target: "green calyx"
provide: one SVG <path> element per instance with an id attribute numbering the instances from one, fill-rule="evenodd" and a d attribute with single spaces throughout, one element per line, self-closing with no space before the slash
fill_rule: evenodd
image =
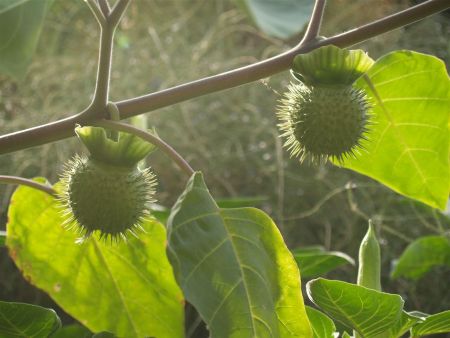
<path id="1" fill-rule="evenodd" d="M 118 142 L 108 138 L 104 129 L 95 127 L 77 127 L 75 131 L 80 139 L 90 152 L 89 157 L 76 155 L 72 160 L 67 162 L 61 179 L 60 204 L 64 210 L 65 222 L 69 228 L 75 228 L 86 237 L 97 231 L 101 237 L 115 239 L 120 237 L 125 238 L 127 233 L 135 234 L 135 230 L 139 229 L 143 218 L 149 215 L 149 204 L 154 202 L 155 186 L 155 178 L 149 169 L 139 170 L 137 163 L 153 150 L 154 146 L 145 142 L 133 135 L 120 132 Z"/>
<path id="2" fill-rule="evenodd" d="M 298 156 L 302 162 L 307 159 L 313 162 L 323 162 L 330 158 L 341 161 L 348 156 L 353 156 L 361 146 L 361 140 L 366 139 L 366 136 L 370 106 L 368 99 L 364 92 L 349 86 L 332 87 L 324 86 L 307 86 L 301 83 L 290 85 L 282 100 L 277 113 L 280 122 L 279 126 L 282 136 L 286 138 L 285 145 L 291 152 L 292 156 Z"/>
<path id="3" fill-rule="evenodd" d="M 101 162 L 113 165 L 131 167 L 135 165 L 149 154 L 156 148 L 155 146 L 146 142 L 134 135 L 126 133 L 120 132 L 117 141 L 109 138 L 105 129 L 98 127 L 81 127 L 79 126 L 75 128 L 75 132 L 79 138 L 86 147 L 90 154 L 90 158 L 97 160 Z"/>
<path id="4" fill-rule="evenodd" d="M 309 53 L 297 55 L 294 59 L 292 67 L 292 74 L 295 78 L 308 85 L 325 85 L 332 86 L 336 85 L 341 86 L 351 85 L 373 65 L 374 61 L 362 50 L 345 50 L 332 45 L 328 45 L 317 49 Z"/>

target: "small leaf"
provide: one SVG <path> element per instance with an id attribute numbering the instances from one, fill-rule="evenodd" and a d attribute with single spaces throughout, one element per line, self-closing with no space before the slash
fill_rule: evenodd
<path id="1" fill-rule="evenodd" d="M 392 278 L 398 278 L 402 276 L 413 279 L 418 279 L 427 273 L 432 267 L 440 265 L 450 266 L 450 242 L 445 236 L 426 236 L 416 240 L 410 244 L 407 247 L 397 262 L 394 269 L 391 274 Z"/>
<path id="2" fill-rule="evenodd" d="M 348 157 L 343 162 L 343 166 L 375 179 L 399 193 L 427 204 L 436 208 L 445 209 L 447 204 L 450 181 L 449 150 L 449 132 L 448 128 L 450 105 L 450 82 L 444 62 L 433 56 L 407 51 L 398 51 L 386 55 L 377 60 L 366 74 L 370 82 L 366 82 L 365 75 L 356 81 L 355 86 L 365 91 L 371 98 L 374 105 L 372 120 L 367 141 L 362 141 L 361 145 L 366 150 L 361 152 L 354 158 Z"/>
<path id="3" fill-rule="evenodd" d="M 403 311 L 399 319 L 398 320 L 390 330 L 390 337 L 391 337 L 395 338 L 400 337 L 410 330 L 417 322 L 421 320 L 421 318 L 417 316 L 407 312 Z"/>
<path id="4" fill-rule="evenodd" d="M 401 315 L 404 302 L 400 296 L 381 292 L 353 284 L 340 281 L 335 281 L 318 278 L 307 283 L 307 290 L 309 298 L 326 313 L 331 317 L 356 330 L 365 338 L 371 338 L 390 329 L 399 319 Z"/>
<path id="5" fill-rule="evenodd" d="M 7 245 L 11 256 L 26 278 L 33 284 L 47 292 L 64 310 L 93 332 L 109 331 L 123 337 L 134 337 L 155 336 L 159 338 L 176 338 L 183 337 L 183 297 L 176 283 L 165 252 L 166 235 L 164 226 L 155 221 L 145 220 L 142 225 L 146 233 L 141 233 L 139 238 L 130 237 L 127 242 L 109 243 L 91 237 L 80 244 L 76 244 L 77 234 L 62 227 L 62 221 L 60 211 L 54 198 L 40 191 L 21 186 L 13 194 L 8 214 L 7 235 Z"/>
<path id="6" fill-rule="evenodd" d="M 321 312 L 311 307 L 306 306 L 306 310 L 313 332 L 313 338 L 332 338 L 334 337 L 333 333 L 335 332 L 336 328 L 333 321 L 327 316 Z"/>
<path id="7" fill-rule="evenodd" d="M 445 333 L 450 333 L 450 310 L 448 310 L 443 312 L 428 316 L 423 321 L 416 325 L 412 329 L 412 337 L 419 337 L 428 335 L 432 334 Z"/>
<path id="8" fill-rule="evenodd" d="M 11 302 L 11 303 L 0 301 L 0 337 L 6 337 L 10 338 L 15 337 L 27 337 L 34 338 L 47 337 L 60 328 L 61 324 L 60 320 L 54 310 L 45 308 L 39 306 L 28 304 Z"/>
<path id="9" fill-rule="evenodd" d="M 198 311 L 210 330 L 212 338 L 270 338 L 313 337 L 305 310 L 301 291 L 299 271 L 276 226 L 266 214 L 255 208 L 219 209 L 209 192 L 200 173 L 196 173 L 190 179 L 185 190 L 173 208 L 168 221 L 168 253 L 180 285 L 187 299 Z"/>
<path id="10" fill-rule="evenodd" d="M 300 32 L 309 20 L 314 2 L 307 0 L 279 0 L 275 1 L 259 0 L 242 0 L 241 2 L 245 4 L 256 24 L 264 33 L 279 38 L 286 39 Z"/>
<path id="11" fill-rule="evenodd" d="M 293 250 L 294 257 L 304 278 L 308 277 L 313 278 L 321 276 L 343 265 L 350 264 L 354 265 L 355 263 L 352 258 L 344 253 L 335 251 L 325 251 L 323 248 L 319 249 L 319 247 L 311 248 L 300 248 Z"/>
<path id="12" fill-rule="evenodd" d="M 37 1 L 25 0 L 20 1 L 14 0 L 4 0 L 0 2 L 0 72 L 7 74 L 17 79 L 21 79 L 24 77 L 33 57 L 41 31 L 44 19 L 53 0 L 41 0 Z"/>

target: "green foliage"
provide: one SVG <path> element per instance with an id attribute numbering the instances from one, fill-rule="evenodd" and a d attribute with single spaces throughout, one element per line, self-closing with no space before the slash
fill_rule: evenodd
<path id="1" fill-rule="evenodd" d="M 7 0 L 0 3 L 0 72 L 11 76 L 17 79 L 23 78 L 30 64 L 35 51 L 41 30 L 45 16 L 53 0 L 42 0 L 38 1 L 26 0 L 19 1 L 15 0 Z"/>
<path id="2" fill-rule="evenodd" d="M 326 313 L 331 317 L 354 329 L 365 338 L 375 337 L 379 334 L 388 330 L 392 327 L 400 320 L 404 302 L 400 296 L 381 292 L 353 284 L 340 281 L 336 281 L 319 278 L 311 281 L 307 283 L 307 290 L 309 298 Z"/>
<path id="3" fill-rule="evenodd" d="M 435 57 L 409 51 L 397 51 L 384 56 L 377 60 L 367 73 L 368 83 L 365 77 L 360 78 L 355 84 L 362 89 L 372 98 L 374 106 L 371 130 L 368 141 L 361 143 L 366 151 L 361 151 L 357 158 L 347 158 L 344 162 L 344 166 L 373 178 L 404 195 L 440 209 L 445 209 L 447 202 L 450 182 L 449 152 L 449 135 L 448 126 L 450 106 L 450 83 L 444 63 Z"/>
<path id="4" fill-rule="evenodd" d="M 62 219 L 54 199 L 44 193 L 25 187 L 20 187 L 13 195 L 9 212 L 9 221 L 7 227 L 7 246 L 15 262 L 29 281 L 45 291 L 70 314 L 94 332 L 106 330 L 113 332 L 120 336 L 138 337 L 155 335 L 159 338 L 174 338 L 183 336 L 183 297 L 174 279 L 171 268 L 165 254 L 165 228 L 159 223 L 148 219 L 143 225 L 145 232 L 138 238 L 131 238 L 126 242 L 114 244 L 106 243 L 92 237 L 76 245 L 77 234 L 61 227 Z"/>
<path id="5" fill-rule="evenodd" d="M 308 247 L 298 248 L 292 251 L 292 252 L 301 272 L 303 278 L 315 278 L 323 275 L 341 266 L 348 264 L 354 265 L 355 263 L 351 257 L 341 252 L 331 251 L 327 251 L 322 247 Z"/>
<path id="6" fill-rule="evenodd" d="M 185 190 L 173 208 L 168 221 L 168 253 L 178 281 L 187 300 L 194 305 L 208 326 L 213 338 L 311 337 L 312 335 L 303 303 L 298 269 L 276 226 L 268 216 L 259 210 L 251 208 L 229 209 L 219 209 L 209 192 L 200 173 L 196 173 L 190 179 Z"/>
<path id="7" fill-rule="evenodd" d="M 80 325 L 76 324 L 71 324 L 73 325 L 68 325 L 63 327 L 50 337 L 53 338 L 90 338 L 92 337 L 92 333 L 86 328 Z"/>
<path id="8" fill-rule="evenodd" d="M 60 328 L 61 324 L 60 320 L 54 310 L 45 308 L 38 306 L 29 304 L 17 303 L 11 303 L 0 301 L 0 337 L 10 338 L 19 337 L 40 338 L 49 336 Z"/>
<path id="9" fill-rule="evenodd" d="M 450 310 L 435 314 L 427 317 L 420 323 L 413 327 L 411 331 L 413 337 L 417 337 L 426 336 L 432 334 L 442 333 L 446 333 L 450 332 Z"/>
<path id="10" fill-rule="evenodd" d="M 258 27 L 266 34 L 280 38 L 286 39 L 300 32 L 309 19 L 313 6 L 313 2 L 306 0 L 290 0 L 278 1 L 256 0 L 237 0 L 240 4 L 245 5 Z"/>
<path id="11" fill-rule="evenodd" d="M 412 205 L 398 196 L 394 198 L 378 186 L 368 191 L 364 199 L 358 199 L 364 194 L 364 188 L 342 188 L 352 174 L 335 175 L 333 169 L 323 166 L 316 170 L 288 166 L 274 133 L 274 122 L 270 120 L 273 96 L 251 91 L 247 88 L 228 95 L 217 95 L 170 108 L 177 114 L 181 112 L 181 116 L 171 117 L 166 121 L 156 115 L 152 121 L 157 121 L 166 128 L 163 132 L 171 134 L 170 141 L 178 148 L 175 139 L 181 140 L 181 144 L 189 149 L 183 148 L 182 153 L 189 154 L 196 168 L 209 169 L 208 180 L 216 180 L 215 185 L 211 184 L 211 188 L 224 194 L 235 196 L 243 193 L 251 196 L 255 194 L 267 195 L 272 194 L 263 207 L 274 216 L 291 244 L 298 245 L 299 238 L 304 244 L 310 242 L 312 235 L 316 244 L 322 237 L 328 247 L 353 253 L 351 246 L 353 236 L 357 230 L 362 218 L 377 216 L 383 222 L 382 235 L 386 234 L 385 229 L 406 238 L 420 234 L 420 229 L 414 226 L 407 233 L 396 227 L 389 228 L 383 217 L 393 216 L 382 208 L 393 210 L 392 199 L 403 204 L 394 217 L 398 217 L 399 213 Z M 21 187 L 14 197 L 10 215 L 17 215 L 8 226 L 14 236 L 7 239 L 10 251 L 16 258 L 16 262 L 27 278 L 50 294 L 68 313 L 80 320 L 98 321 L 98 330 L 118 331 L 110 327 L 118 325 L 131 327 L 123 330 L 125 336 L 138 336 L 144 332 L 159 338 L 175 336 L 167 332 L 161 335 L 154 334 L 163 332 L 162 323 L 155 324 L 155 316 L 163 316 L 165 325 L 175 329 L 178 336 L 182 337 L 182 296 L 173 279 L 170 267 L 164 254 L 165 232 L 161 224 L 151 220 L 145 223 L 147 233 L 141 235 L 139 239 L 130 239 L 130 243 L 109 246 L 101 244 L 94 237 L 74 246 L 75 235 L 63 231 L 60 227 L 62 220 L 55 211 L 54 205 L 49 197 Z M 198 299 L 202 315 L 214 312 L 219 320 L 213 322 L 215 332 L 244 321 L 254 321 L 261 325 L 269 323 L 271 329 L 277 330 L 277 319 L 273 319 L 276 305 L 294 305 L 293 308 L 277 308 L 283 321 L 295 326 L 290 320 L 301 318 L 303 329 L 309 325 L 305 316 L 298 272 L 292 259 L 271 219 L 263 213 L 254 209 L 222 210 L 217 208 L 253 205 L 254 201 L 234 199 L 216 204 L 204 188 L 194 192 L 189 191 L 179 200 L 184 207 L 173 211 L 171 221 L 178 216 L 181 211 L 194 214 L 197 219 L 182 227 L 195 226 L 195 231 L 185 240 L 185 235 L 179 230 L 175 233 L 177 241 L 171 245 L 180 253 L 179 263 L 201 264 L 199 266 L 185 265 L 185 271 L 174 261 L 180 281 L 198 272 L 202 273 L 201 284 L 192 286 L 186 284 L 183 289 L 192 297 Z M 120 81 L 113 81 L 113 94 L 118 100 L 140 93 L 148 92 L 149 81 L 148 74 L 152 77 L 150 85 L 153 89 L 178 84 L 181 78 L 192 78 L 199 75 L 198 69 L 207 74 L 229 69 L 239 64 L 248 62 L 244 55 L 270 55 L 274 52 L 270 47 L 264 51 L 257 49 L 264 45 L 256 42 L 257 39 L 249 35 L 256 33 L 241 23 L 242 17 L 231 11 L 223 11 L 218 18 L 203 9 L 208 7 L 222 11 L 223 2 L 204 2 L 200 5 L 190 5 L 189 11 L 183 10 L 177 1 L 174 6 L 161 0 L 156 7 L 151 3 L 152 11 L 138 10 L 130 11 L 123 29 L 118 37 L 119 47 L 113 60 L 122 60 L 122 65 L 126 65 L 126 71 L 119 75 Z M 89 75 L 93 73 L 94 62 L 82 62 L 82 72 L 64 64 L 65 56 L 58 55 L 36 65 L 38 76 L 29 77 L 34 86 L 30 86 L 31 95 L 21 93 L 25 98 L 22 102 L 35 102 L 24 107 L 16 104 L 11 108 L 5 108 L 5 117 L 11 109 L 15 114 L 14 119 L 20 117 L 27 127 L 37 121 L 29 122 L 28 114 L 20 114 L 19 110 L 24 112 L 37 110 L 45 112 L 55 118 L 67 110 L 76 111 L 89 95 L 86 89 L 86 76 L 81 76 L 82 73 Z M 427 187 L 425 193 L 410 183 L 407 178 L 415 178 L 414 173 L 427 167 L 426 163 L 429 159 L 416 158 L 416 152 L 422 152 L 409 143 L 405 147 L 391 153 L 400 161 L 399 166 L 404 165 L 402 156 L 409 156 L 419 164 L 411 170 L 406 170 L 395 177 L 384 177 L 381 181 L 378 176 L 366 173 L 384 183 L 389 182 L 398 192 L 425 202 L 433 206 L 444 206 L 444 190 L 448 194 L 448 176 L 439 178 L 445 188 L 439 189 L 429 182 L 434 180 L 434 173 L 424 175 L 423 185 Z M 64 32 L 54 40 L 60 41 L 55 49 L 69 51 L 70 57 L 79 60 L 95 59 L 90 49 L 93 44 L 90 38 L 94 29 L 78 16 L 81 11 L 69 2 L 59 2 L 60 7 L 70 9 L 61 13 L 62 20 L 51 21 L 50 25 L 56 27 Z M 285 34 L 285 38 L 289 34 L 283 31 L 297 32 L 304 24 L 303 17 L 293 10 L 301 5 L 298 1 L 289 5 L 290 0 L 270 3 L 265 1 L 251 0 L 244 0 L 252 14 L 269 24 L 268 34 Z M 340 253 L 317 250 L 315 254 L 303 250 L 301 260 L 302 276 L 316 276 L 352 261 L 350 257 Z M 231 229 L 240 237 L 230 238 L 224 246 L 241 249 L 232 251 L 235 255 L 226 254 L 222 257 L 216 257 L 207 250 L 214 243 L 208 235 L 211 231 L 216 236 L 217 224 L 219 229 Z M 385 70 L 378 69 L 383 76 L 382 82 L 372 73 L 372 82 L 363 85 L 367 89 L 378 80 L 372 93 L 373 104 L 377 104 L 376 120 L 379 112 L 388 112 L 397 118 L 398 114 L 390 107 L 393 97 L 383 93 L 378 103 L 374 93 L 381 93 L 376 86 L 391 80 Z M 432 75 L 422 78 L 423 73 L 415 74 L 413 64 L 407 70 L 410 74 L 399 72 L 393 75 L 403 77 L 394 81 L 399 86 L 390 89 L 389 95 L 404 89 L 418 87 L 415 82 L 404 81 L 403 76 L 419 82 L 424 80 L 435 81 L 438 77 L 438 82 L 442 84 L 443 72 L 439 70 L 439 76 Z M 335 326 L 327 316 L 311 308 L 306 308 L 307 315 L 311 321 L 313 333 L 316 337 L 328 336 Z M 448 138 L 441 129 L 447 129 L 446 121 L 439 115 L 441 119 L 434 118 L 432 127 L 440 130 L 434 139 L 427 134 L 425 138 L 434 142 L 425 152 L 434 151 L 434 145 L 441 145 L 436 154 L 440 156 L 439 161 L 443 159 Z M 400 317 L 384 334 L 390 337 L 396 337 L 405 332 L 419 320 L 416 316 L 402 311 Z M 221 289 L 235 284 L 220 284 L 227 278 L 235 278 L 235 274 L 228 275 L 230 266 L 233 273 L 238 272 L 238 278 L 247 281 L 251 288 L 248 294 L 254 297 L 255 303 L 246 302 L 241 283 L 238 287 L 241 297 L 234 295 L 235 289 Z M 168 200 L 167 205 L 171 204 L 170 198 L 175 198 L 176 185 L 185 182 L 173 178 L 166 165 L 161 163 L 159 173 L 165 185 L 164 194 Z M 29 152 L 22 152 L 25 159 L 24 166 L 34 163 L 34 170 L 48 170 L 53 173 L 54 158 L 46 157 L 50 169 L 44 169 L 46 161 L 33 150 Z M 406 104 L 401 108 L 411 108 L 418 117 L 424 112 L 423 119 L 428 126 L 429 111 L 433 113 L 441 109 L 448 111 L 448 104 L 430 109 L 429 105 L 418 113 L 418 109 L 415 105 L 418 101 L 427 101 L 433 95 L 428 93 L 425 98 L 416 96 L 417 100 Z M 380 131 L 378 135 L 404 136 L 397 127 L 402 126 L 403 120 L 396 120 L 387 123 L 389 129 Z M 81 327 L 68 327 L 60 330 L 57 335 L 65 337 L 81 337 L 87 330 Z M 391 163 L 386 159 L 391 148 L 387 147 L 390 141 L 380 145 L 382 149 L 385 175 L 390 175 Z M 218 50 L 235 51 L 236 55 L 220 55 L 225 61 L 212 63 L 210 59 L 216 59 L 216 55 L 209 52 Z M 423 121 L 414 116 L 414 119 L 405 121 L 406 125 L 421 131 Z M 40 89 L 46 78 L 55 78 L 55 83 L 48 85 L 48 93 L 40 92 L 35 93 L 36 87 Z M 66 27 L 84 27 L 79 33 L 83 42 L 83 51 L 79 47 L 79 39 L 72 39 L 75 29 L 66 29 Z M 262 306 L 262 308 L 251 308 L 250 312 L 237 313 L 233 307 L 237 304 L 244 308 L 249 305 Z M 447 315 L 439 317 L 438 331 L 426 332 L 444 332 L 449 329 L 445 323 Z M 25 4 L 30 1 L 4 0 L 0 6 L 17 6 Z M 149 33 L 156 47 L 152 56 L 147 55 Z M 211 25 L 202 23 L 196 26 L 197 17 L 213 18 Z M 421 133 L 405 128 L 408 142 Z M 202 210 L 211 205 L 218 215 L 202 215 Z M 11 123 L 9 116 L 3 126 L 15 130 L 23 127 Z M 145 16 L 145 22 L 151 22 L 151 26 L 138 26 L 140 15 Z M 172 17 L 180 17 L 173 20 L 162 14 L 166 8 L 177 8 L 170 11 Z M 429 218 L 432 214 L 427 208 L 425 212 L 409 217 L 417 219 L 424 215 Z M 168 215 L 168 211 L 161 209 L 158 215 L 163 223 Z M 71 81 L 61 81 L 61 69 L 53 66 L 63 64 L 64 76 Z M 211 295 L 219 306 L 214 309 L 208 308 Z M 80 90 L 74 89 L 66 84 L 78 81 L 81 83 Z M 199 196 L 206 199 L 206 205 L 198 205 L 194 199 Z M 113 337 L 115 333 L 99 332 L 96 337 Z M 214 20 L 220 23 L 211 29 L 209 34 L 204 34 L 204 26 L 211 27 L 215 25 Z M 174 34 L 166 40 L 161 38 L 166 32 L 174 30 Z M 299 215 L 289 223 L 284 220 L 291 214 Z M 318 224 L 325 227 L 324 236 L 316 229 Z M 58 103 L 65 99 L 69 105 L 61 109 Z M 47 145 L 42 153 L 55 155 Z M 268 87 L 278 89 L 273 77 Z M 372 313 L 365 312 L 367 321 L 373 320 Z M 0 102 L 0 109 L 9 106 L 10 102 Z M 9 159 L 2 162 L 2 167 L 9 168 Z M 48 116 L 40 116 L 38 121 L 48 121 Z M 300 183 L 295 185 L 296 189 L 287 189 L 293 182 Z M 228 299 L 223 296 L 227 290 L 232 292 Z M 289 11 L 285 10 L 279 11 L 284 5 L 290 6 Z M 59 150 L 65 160 L 68 152 Z M 434 69 L 428 65 L 422 65 L 422 69 Z M 158 294 L 165 285 L 166 294 Z M 210 223 L 210 219 L 215 217 L 221 220 Z M 0 231 L 0 245 L 5 238 Z M 237 337 L 245 337 L 242 332 L 236 332 Z M 139 326 L 139 334 L 134 330 L 133 325 Z M 207 133 L 215 135 L 213 140 L 208 138 Z M 443 167 L 449 164 L 444 163 L 438 174 L 444 172 Z M 268 284 L 271 290 L 265 290 L 263 284 Z M 389 250 L 394 242 L 389 237 Z M 279 336 L 292 336 L 283 331 Z M 234 40 L 239 40 L 240 44 L 235 48 Z M 3 23 L 0 9 L 0 29 Z M 35 21 L 28 19 L 26 27 Z M 346 215 L 347 209 L 351 209 L 351 216 Z M 0 53 L 0 72 L 3 60 Z M 242 34 L 228 34 L 237 30 Z M 189 58 L 181 50 L 188 50 Z M 434 217 L 439 218 L 444 216 L 433 213 Z M 429 320 L 428 326 L 434 326 L 434 322 Z M 11 166 L 11 171 L 16 173 L 16 167 Z M 26 36 L 35 39 L 34 33 Z M 234 98 L 244 98 L 244 103 Z M 200 110 L 202 114 L 190 115 Z M 288 227 L 295 223 L 295 230 Z M 255 12 L 251 5 L 259 7 Z M 394 141 L 392 148 L 399 147 Z M 260 317 L 271 320 L 259 321 Z M 2 30 L 0 30 L 0 43 L 2 40 Z M 309 1 L 307 6 L 312 6 L 313 1 Z M 144 81 L 138 85 L 139 77 Z M 224 240 L 213 236 L 213 240 Z M 327 195 L 322 199 L 324 189 Z M 190 63 L 198 65 L 190 68 Z M 275 207 L 274 195 L 278 203 Z M 315 199 L 320 199 L 319 203 L 315 204 Z M 297 229 L 297 225 L 301 225 L 301 231 Z M 345 332 L 342 337 L 350 337 Z M 394 68 L 399 69 L 400 65 L 396 64 Z M 291 24 L 299 25 L 293 29 Z M 21 162 L 16 156 L 14 161 Z M 243 217 L 239 221 L 234 217 Z M 288 287 L 290 292 L 284 295 Z M 135 30 L 136 37 L 131 36 Z M 423 107 L 422 102 L 416 106 Z M 198 242 L 201 250 L 196 248 Z M 211 119 L 206 118 L 209 112 Z M 353 200 L 353 192 L 357 199 Z M 173 42 L 178 39 L 183 42 Z M 46 50 L 47 44 L 42 44 Z M 377 124 L 372 129 L 377 130 Z M 443 141 L 442 145 L 436 139 Z M 61 157 L 56 160 L 61 163 Z M 430 168 L 435 164 L 430 162 Z M 401 219 L 406 223 L 406 217 Z M 255 248 L 252 243 L 258 243 Z M 239 37 L 230 39 L 229 36 Z M 40 97 L 43 101 L 35 100 Z M 210 232 L 204 233 L 205 228 Z M 65 49 L 72 44 L 72 48 Z M 72 96 L 66 94 L 77 93 Z M 193 200 L 186 201 L 193 196 Z M 253 315 L 264 314 L 259 317 Z M 385 195 L 390 197 L 384 200 Z M 33 33 L 39 32 L 38 28 Z M 394 247 L 391 252 L 396 252 Z M 334 200 L 333 196 L 339 197 Z M 294 20 L 289 19 L 295 16 Z M 295 293 L 294 297 L 289 296 Z M 167 174 L 169 178 L 163 176 Z"/>
<path id="12" fill-rule="evenodd" d="M 411 329 L 420 319 L 420 318 L 410 313 L 403 311 L 400 318 L 395 324 L 389 331 L 389 337 L 395 338 L 400 337 Z"/>
<path id="13" fill-rule="evenodd" d="M 327 316 L 321 312 L 311 307 L 307 306 L 306 310 L 313 332 L 313 338 L 334 338 L 333 332 L 334 333 L 336 329 L 334 322 Z"/>
<path id="14" fill-rule="evenodd" d="M 4 246 L 6 241 L 6 232 L 4 231 L 0 231 L 0 247 Z"/>
<path id="15" fill-rule="evenodd" d="M 430 269 L 436 266 L 442 265 L 450 267 L 450 243 L 449 239 L 443 236 L 426 236 L 418 239 L 411 243 L 405 250 L 399 259 L 396 263 L 391 275 L 394 278 L 398 278 L 402 276 L 413 279 L 418 279 L 425 275 Z"/>
<path id="16" fill-rule="evenodd" d="M 103 331 L 105 332 L 101 332 L 96 334 L 91 338 L 117 338 L 117 336 L 109 332 Z"/>

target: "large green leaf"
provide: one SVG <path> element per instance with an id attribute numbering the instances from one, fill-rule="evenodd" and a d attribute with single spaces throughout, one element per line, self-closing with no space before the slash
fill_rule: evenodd
<path id="1" fill-rule="evenodd" d="M 183 336 L 183 300 L 181 292 L 175 282 L 172 270 L 165 253 L 166 230 L 159 222 L 147 220 L 143 225 L 146 233 L 141 233 L 138 238 L 129 238 L 127 242 L 107 243 L 92 237 L 80 244 L 76 244 L 77 234 L 63 228 L 60 212 L 53 198 L 42 192 L 26 187 L 20 187 L 13 195 L 8 215 L 9 219 L 7 226 L 7 244 L 11 256 L 29 281 L 45 291 L 66 311 L 94 332 L 103 331 L 111 331 L 119 336 L 134 337 L 155 336 L 159 338 L 174 338 Z"/>
<path id="2" fill-rule="evenodd" d="M 288 38 L 301 31 L 308 21 L 311 14 L 314 2 L 309 0 L 274 0 L 270 1 L 264 0 L 240 0 L 239 2 L 244 4 L 257 25 L 263 32 L 269 35 L 284 39 Z"/>
<path id="3" fill-rule="evenodd" d="M 397 262 L 391 275 L 394 279 L 402 276 L 414 279 L 418 279 L 428 272 L 433 267 L 439 265 L 445 265 L 450 266 L 450 242 L 445 236 L 425 236 L 414 241 L 407 247 Z"/>
<path id="4" fill-rule="evenodd" d="M 354 265 L 355 263 L 353 259 L 347 255 L 341 252 L 331 251 L 326 251 L 320 247 L 313 249 L 310 246 L 305 248 L 300 248 L 293 250 L 294 257 L 300 269 L 303 278 L 307 277 L 311 277 L 313 278 L 321 276 L 343 265 L 350 264 Z"/>
<path id="5" fill-rule="evenodd" d="M 29 304 L 19 303 L 10 303 L 0 301 L 0 337 L 10 338 L 17 337 L 24 337 L 35 338 L 47 337 L 60 328 L 61 324 L 60 320 L 56 313 L 53 310 Z"/>
<path id="6" fill-rule="evenodd" d="M 35 51 L 45 16 L 53 0 L 2 0 L 0 3 L 0 73 L 4 73 L 9 75 L 18 79 L 22 78 L 25 74 Z"/>
<path id="7" fill-rule="evenodd" d="M 450 333 L 450 310 L 448 310 L 443 312 L 432 315 L 425 318 L 424 321 L 416 325 L 412 329 L 412 337 L 419 337 L 428 335 L 432 334 L 443 333 Z"/>
<path id="8" fill-rule="evenodd" d="M 307 283 L 307 290 L 309 298 L 326 313 L 333 318 L 354 329 L 365 338 L 375 337 L 379 334 L 388 330 L 396 324 L 401 317 L 404 302 L 399 295 L 389 294 L 370 289 L 360 286 L 340 281 L 329 280 L 318 278 Z"/>
<path id="9" fill-rule="evenodd" d="M 435 57 L 408 51 L 398 51 L 383 56 L 367 71 L 368 83 L 363 76 L 356 82 L 356 86 L 365 90 L 371 98 L 374 105 L 371 129 L 368 141 L 363 141 L 362 145 L 365 149 L 355 158 L 348 157 L 342 165 L 377 180 L 399 193 L 437 208 L 445 209 L 448 198 L 450 177 L 449 170 L 449 135 L 448 126 L 450 107 L 450 83 L 444 63 Z"/>
<path id="10" fill-rule="evenodd" d="M 327 316 L 321 312 L 311 307 L 306 306 L 306 310 L 313 332 L 313 338 L 331 338 L 335 337 L 333 333 L 337 330 L 336 329 L 334 322 Z"/>
<path id="11" fill-rule="evenodd" d="M 219 209 L 209 192 L 200 173 L 196 173 L 190 178 L 186 189 L 173 208 L 168 221 L 168 251 L 177 279 L 183 290 L 187 300 L 194 305 L 208 326 L 212 338 L 271 338 L 298 337 L 307 338 L 312 336 L 301 293 L 299 271 L 276 226 L 270 218 L 260 210 L 252 208 L 228 209 Z"/>

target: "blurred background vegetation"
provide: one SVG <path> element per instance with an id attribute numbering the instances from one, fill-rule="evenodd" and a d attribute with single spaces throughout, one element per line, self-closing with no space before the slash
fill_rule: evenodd
<path id="1" fill-rule="evenodd" d="M 270 78 L 237 88 L 195 99 L 147 114 L 138 121 L 156 129 L 159 135 L 175 147 L 196 169 L 204 172 L 206 180 L 214 196 L 221 198 L 258 197 L 256 205 L 270 214 L 280 228 L 290 249 L 307 245 L 323 245 L 326 249 L 343 251 L 356 259 L 359 243 L 365 232 L 368 219 L 372 219 L 379 232 L 382 248 L 384 290 L 401 294 L 406 301 L 406 310 L 418 309 L 429 314 L 444 310 L 450 305 L 449 270 L 437 267 L 416 283 L 405 279 L 391 280 L 389 274 L 393 263 L 412 240 L 422 235 L 436 234 L 450 223 L 446 215 L 400 196 L 368 178 L 328 164 L 317 167 L 301 165 L 284 150 L 277 131 L 275 113 L 277 102 L 290 80 L 289 71 Z M 267 36 L 254 25 L 245 11 L 231 0 L 136 0 L 131 4 L 116 36 L 112 75 L 111 99 L 116 101 L 141 95 L 265 59 L 289 48 L 299 41 L 301 33 L 285 41 Z M 55 120 L 80 111 L 89 104 L 94 87 L 99 33 L 96 22 L 84 2 L 59 0 L 54 3 L 45 22 L 36 56 L 25 80 L 18 82 L 6 77 L 0 77 L 0 131 L 7 133 Z M 449 65 L 450 25 L 448 17 L 439 14 L 415 24 L 378 37 L 356 46 L 367 50 L 374 59 L 392 50 L 407 49 L 437 55 Z M 55 183 L 64 162 L 82 149 L 74 138 L 0 157 L 0 173 L 27 177 L 44 176 Z M 409 6 L 409 2 L 402 0 L 377 1 L 361 0 L 330 1 L 325 15 L 322 35 L 328 36 L 339 33 Z M 0 299 L 32 303 L 57 308 L 48 297 L 25 281 L 8 256 L 5 248 L 0 248 Z M 159 177 L 159 204 L 170 207 L 184 187 L 185 177 L 161 153 L 155 153 L 148 161 Z M 4 229 L 9 198 L 14 187 L 0 186 L 0 229 Z M 348 266 L 328 276 L 354 282 L 357 270 Z"/>

